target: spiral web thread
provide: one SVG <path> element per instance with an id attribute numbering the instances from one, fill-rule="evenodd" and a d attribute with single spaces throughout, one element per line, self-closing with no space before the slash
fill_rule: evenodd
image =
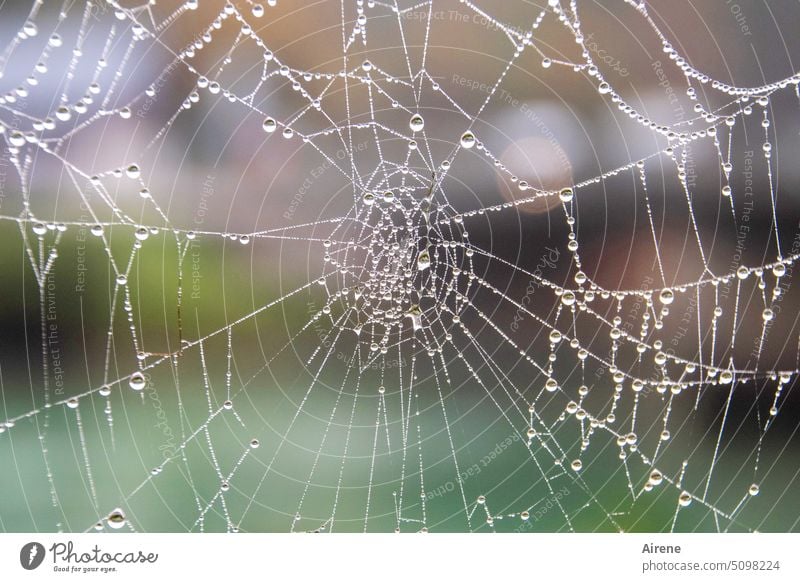
<path id="1" fill-rule="evenodd" d="M 447 528 L 511 530 L 530 524 L 545 495 L 560 530 L 573 531 L 581 514 L 595 515 L 595 529 L 623 530 L 626 508 L 654 497 L 675 506 L 665 530 L 682 529 L 687 512 L 703 512 L 717 531 L 758 529 L 760 523 L 738 519 L 768 481 L 773 466 L 760 464 L 762 448 L 798 371 L 796 365 L 776 367 L 760 358 L 768 338 L 796 356 L 794 340 L 769 336 L 796 259 L 778 226 L 770 101 L 777 96 L 797 94 L 800 75 L 752 88 L 731 87 L 696 70 L 674 50 L 641 2 L 619 2 L 619 10 L 631 11 L 661 41 L 668 65 L 682 71 L 695 114 L 690 119 L 663 125 L 625 102 L 593 61 L 580 22 L 580 2 L 551 1 L 524 22 L 506 23 L 471 1 L 457 6 L 490 22 L 497 36 L 496 56 L 506 62 L 477 107 L 462 106 L 426 67 L 436 1 L 401 7 L 396 3 L 341 0 L 340 64 L 303 71 L 282 60 L 257 30 L 272 7 L 251 3 L 224 4 L 195 39 L 176 50 L 167 38 L 171 26 L 199 8 L 192 0 L 168 9 L 156 3 L 134 5 L 65 2 L 56 21 L 39 16 L 44 4 L 35 1 L 22 27 L 3 52 L 0 136 L 20 189 L 5 196 L 4 210 L 18 198 L 20 212 L 0 215 L 5 228 L 17 228 L 39 300 L 41 371 L 31 377 L 31 408 L 5 416 L 0 443 L 9 452 L 34 435 L 39 471 L 19 478 L 46 479 L 50 502 L 24 498 L 36 529 L 160 529 L 136 514 L 140 496 L 172 478 L 184 488 L 158 493 L 168 507 L 179 494 L 192 505 L 179 529 L 261 530 L 255 511 L 270 493 L 275 473 L 310 404 L 324 390 L 332 394 L 294 499 L 276 503 L 279 529 L 317 531 L 394 529 L 405 531 L 436 530 L 443 520 L 431 516 L 437 502 L 455 503 Z M 134 124 L 132 113 L 178 70 L 194 80 L 182 104 L 130 160 L 141 160 L 170 140 L 170 129 L 202 101 L 217 100 L 217 107 L 247 109 L 265 140 L 299 140 L 350 184 L 351 209 L 311 222 L 244 232 L 190 230 L 190 221 L 174 212 L 137 161 L 99 172 L 70 154 L 69 144 L 99 124 Z M 545 69 L 560 68 L 589 79 L 597 94 L 657 138 L 658 147 L 622 166 L 564 188 L 544 191 L 526 183 L 480 140 L 479 122 L 518 60 L 533 54 Z M 320 262 L 321 272 L 278 296 L 262 298 L 252 311 L 196 336 L 184 310 L 187 257 L 197 240 L 241 253 L 268 241 L 307 246 Z M 48 340 L 48 288 L 66 232 L 89 228 L 88 243 L 103 249 L 111 272 L 105 353 L 88 353 L 93 366 L 100 362 L 103 378 L 75 394 L 61 395 L 54 389 L 54 354 Z M 710 245 L 695 222 L 697 198 L 686 172 L 690 147 L 712 147 L 722 169 L 720 201 L 736 231 L 742 220 L 738 189 L 728 181 L 734 170 L 734 129 L 758 117 L 764 141 L 753 162 L 753 171 L 767 175 L 773 216 L 769 249 L 760 264 L 718 268 L 709 260 Z M 636 244 L 653 246 L 658 278 L 651 288 L 605 288 L 590 275 L 593 269 L 582 261 L 577 205 L 596 185 L 630 177 L 638 201 L 646 206 L 649 236 Z M 551 216 L 565 224 L 569 275 L 560 284 L 469 238 L 471 222 L 518 211 L 543 200 L 552 205 Z M 101 491 L 94 479 L 115 449 L 120 417 L 148 387 L 178 397 L 180 445 L 163 458 L 139 452 L 152 469 L 118 476 L 115 490 Z M 525 491 L 512 499 L 477 487 L 461 455 L 457 380 L 475 388 L 513 442 Z M 147 351 L 134 282 L 142 249 L 155 243 L 173 249 L 180 345 L 162 353 Z M 676 281 L 664 264 L 650 177 L 658 166 L 677 176 L 692 229 L 687 246 L 702 266 L 694 278 Z M 296 348 L 310 373 L 281 430 L 269 432 L 242 412 L 250 393 L 262 389 L 272 363 Z M 263 315 L 311 294 L 315 307 L 253 371 L 242 377 L 237 360 L 237 333 Z M 750 448 L 738 472 L 750 485 L 716 498 L 714 472 L 732 430 L 728 415 L 736 389 L 752 395 Z M 468 155 L 484 156 L 498 177 L 522 193 L 512 200 L 474 208 L 448 198 L 450 179 Z M 724 405 L 711 429 L 693 437 L 711 446 L 711 458 L 694 466 L 690 449 L 676 465 L 666 452 L 707 393 L 722 394 Z M 94 513 L 79 524 L 69 517 L 54 458 L 65 445 L 52 425 L 62 414 L 83 488 L 68 495 L 84 497 Z M 391 50 L 408 71 L 398 77 L 352 53 L 381 39 L 369 36 L 371 18 L 395 21 L 402 45 Z M 30 185 L 43 160 L 56 163 L 85 216 L 63 217 L 57 200 L 38 201 Z M 343 506 L 354 439 L 350 430 L 362 413 L 374 424 L 354 516 Z M 133 94 L 125 81 L 142 47 L 153 44 L 172 53 L 172 61 L 146 88 Z M 689 355 L 667 349 L 671 307 L 693 303 L 689 326 L 697 341 Z M 593 460 L 610 452 L 627 486 L 610 498 L 588 476 Z M 556 58 L 537 44 L 537 31 L 548 24 L 572 35 L 579 52 L 575 61 Z M 430 121 L 419 105 L 431 93 L 444 101 L 460 121 L 448 135 L 428 136 Z M 264 55 L 255 84 L 232 82 L 224 75 L 249 49 Z M 269 91 L 290 86 L 305 105 L 286 118 L 270 112 Z M 537 284 L 533 302 L 492 279 L 498 269 Z M 32 43 L 42 50 L 25 79 L 9 73 L 17 54 Z M 536 330 L 527 341 L 494 319 L 494 306 L 517 313 L 519 326 Z M 424 14 L 414 25 L 425 29 L 421 53 L 405 45 L 406 13 Z M 141 209 L 128 211 L 115 193 L 121 180 L 140 188 Z M 71 47 L 65 73 L 56 90 L 39 79 L 53 74 L 48 65 Z M 199 71 L 196 54 L 228 42 L 215 69 Z M 424 443 L 436 434 L 448 451 L 433 474 Z M 315 505 L 317 471 L 336 457 L 324 500 Z M 185 404 L 188 368 L 206 406 L 198 411 Z M 46 90 L 50 106 L 44 115 L 25 110 L 27 100 Z M 329 94 L 344 95 L 346 116 L 326 110 Z M 217 429 L 223 424 L 237 437 L 235 446 L 219 445 Z M 744 363 L 735 353 L 737 345 L 755 343 L 755 357 Z M 389 495 L 395 510 L 388 518 L 370 512 Z M 95 68 L 90 85 L 76 87 L 77 69 Z M 367 140 L 378 161 L 364 163 L 357 143 Z M 101 53 L 83 48 L 91 35 L 106 37 Z M 407 120 L 401 127 L 383 118 L 386 109 Z M 722 99 L 719 105 L 705 106 L 700 92 Z M 311 350 L 296 346 L 311 336 L 317 343 Z M 635 304 L 635 326 L 622 325 Z M 92 442 L 103 432 L 103 458 Z M 558 493 L 565 483 L 576 493 L 567 498 Z M 101 420 L 89 431 L 86 414 Z M 445 156 L 433 140 L 447 140 Z M 429 495 L 444 480 L 443 495 Z M 500 488 L 507 476 L 492 475 Z"/>

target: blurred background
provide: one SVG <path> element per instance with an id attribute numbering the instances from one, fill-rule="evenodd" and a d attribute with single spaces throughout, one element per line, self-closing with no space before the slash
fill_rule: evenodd
<path id="1" fill-rule="evenodd" d="M 747 88 L 780 82 L 798 71 L 797 2 L 647 1 L 644 8 L 619 0 L 577 2 L 577 15 L 548 7 L 546 0 L 490 2 L 350 2 L 199 2 L 0 3 L 0 218 L 0 391 L 1 528 L 6 531 L 112 531 L 347 531 L 797 531 L 800 518 L 798 404 L 794 372 L 798 365 L 798 297 L 790 262 L 779 278 L 770 264 L 800 253 L 797 89 L 793 82 L 744 101 L 683 74 L 683 62 L 725 85 Z M 392 188 L 408 173 L 420 198 L 438 171 L 434 196 L 446 218 L 461 214 L 475 252 L 471 270 L 494 287 L 471 285 L 468 310 L 434 359 L 412 341 L 354 369 L 360 343 L 322 312 L 329 296 L 315 281 L 327 271 L 322 241 L 350 236 L 338 226 L 362 200 L 364 185 L 390 166 Z M 669 286 L 676 294 L 662 320 L 642 295 L 597 296 L 591 306 L 596 315 L 568 315 L 548 282 L 573 289 L 579 269 L 602 289 L 644 292 Z M 652 349 L 642 358 L 630 343 L 613 351 L 612 327 L 638 337 L 646 321 L 644 338 L 680 360 L 670 372 L 686 389 L 661 393 Z M 716 127 L 718 132 L 679 145 L 634 118 L 637 114 L 680 133 Z M 594 354 L 584 362 L 566 342 L 554 348 L 548 338 L 553 326 Z M 569 204 L 551 196 L 516 205 L 535 191 L 569 188 L 576 194 Z M 765 265 L 764 272 L 696 288 L 694 282 Z M 699 365 L 748 371 L 722 386 Z M 561 386 L 554 394 L 544 389 L 546 377 L 525 358 L 553 368 Z M 600 78 L 584 67 L 587 54 L 614 93 L 598 91 Z M 469 128 L 480 146 L 458 150 L 459 139 Z M 577 400 L 597 424 L 564 411 Z M 409 117 L 424 116 L 424 133 L 411 135 Z M 615 370 L 627 373 L 622 397 L 615 397 Z M 562 20 L 579 21 L 584 50 Z M 653 382 L 634 397 L 629 377 Z M 681 63 L 664 51 L 661 35 L 680 55 Z M 567 244 L 574 230 L 581 265 Z M 277 132 L 264 131 L 266 117 L 276 120 Z M 615 434 L 637 436 L 619 446 Z"/>

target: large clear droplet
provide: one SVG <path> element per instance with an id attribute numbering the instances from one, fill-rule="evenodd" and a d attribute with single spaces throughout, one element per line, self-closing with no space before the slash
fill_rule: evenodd
<path id="1" fill-rule="evenodd" d="M 124 513 L 122 509 L 116 508 L 108 515 L 107 519 L 107 523 L 110 528 L 115 529 L 120 529 L 124 526 L 126 522 L 126 518 Z"/>
<path id="2" fill-rule="evenodd" d="M 412 322 L 413 331 L 417 331 L 423 328 L 422 321 L 422 311 L 418 305 L 413 305 L 405 315 L 410 318 Z"/>
<path id="3" fill-rule="evenodd" d="M 413 132 L 417 132 L 421 131 L 424 127 L 424 120 L 422 116 L 418 114 L 414 114 L 411 118 L 409 122 L 409 126 Z"/>
<path id="4" fill-rule="evenodd" d="M 133 390 L 140 391 L 144 388 L 146 384 L 146 380 L 144 376 L 141 372 L 136 372 L 132 374 L 129 380 L 129 385 Z"/>
<path id="5" fill-rule="evenodd" d="M 419 270 L 424 270 L 429 268 L 431 264 L 431 257 L 428 251 L 424 250 L 418 255 L 417 262 L 417 266 Z"/>

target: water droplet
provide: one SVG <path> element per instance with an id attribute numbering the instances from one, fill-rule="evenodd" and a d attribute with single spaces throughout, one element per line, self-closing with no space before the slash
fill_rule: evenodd
<path id="1" fill-rule="evenodd" d="M 130 388 L 134 390 L 139 391 L 143 390 L 146 384 L 146 379 L 141 372 L 136 372 L 131 375 L 129 380 L 129 384 Z"/>
<path id="2" fill-rule="evenodd" d="M 413 330 L 417 331 L 423 328 L 422 319 L 422 311 L 418 305 L 413 305 L 407 312 L 405 316 L 411 318 Z"/>
<path id="3" fill-rule="evenodd" d="M 277 122 L 271 117 L 267 117 L 264 121 L 262 127 L 264 131 L 268 133 L 272 133 L 276 130 L 277 126 Z"/>
<path id="4" fill-rule="evenodd" d="M 124 526 L 126 522 L 126 518 L 124 513 L 122 509 L 116 508 L 108 515 L 107 519 L 107 523 L 110 528 L 115 529 L 120 529 Z"/>
<path id="5" fill-rule="evenodd" d="M 548 378 L 545 383 L 545 389 L 549 392 L 555 392 L 558 388 L 558 382 L 553 378 Z"/>
<path id="6" fill-rule="evenodd" d="M 126 170 L 126 174 L 128 178 L 135 179 L 139 178 L 141 173 L 139 166 L 134 164 L 128 166 Z"/>
<path id="7" fill-rule="evenodd" d="M 561 299 L 562 303 L 566 306 L 570 306 L 574 304 L 576 300 L 575 294 L 571 291 L 566 291 L 562 294 Z"/>
<path id="8" fill-rule="evenodd" d="M 724 370 L 720 375 L 719 380 L 720 384 L 729 384 L 733 381 L 733 376 L 732 372 L 728 370 Z"/>
<path id="9" fill-rule="evenodd" d="M 68 121 L 71 117 L 71 113 L 68 107 L 62 105 L 57 108 L 55 114 L 57 119 L 61 121 Z"/>
<path id="10" fill-rule="evenodd" d="M 572 470 L 577 472 L 581 470 L 583 466 L 581 461 L 580 459 L 576 459 L 572 461 L 571 466 Z"/>
<path id="11" fill-rule="evenodd" d="M 657 469 L 653 469 L 651 473 L 649 478 L 649 482 L 653 485 L 659 485 L 663 480 L 663 476 L 661 472 Z"/>
<path id="12" fill-rule="evenodd" d="M 73 409 L 77 409 L 79 405 L 79 399 L 77 398 L 71 398 L 66 403 L 69 408 Z"/>
<path id="13" fill-rule="evenodd" d="M 135 238 L 140 241 L 144 241 L 148 238 L 150 233 L 149 232 L 147 228 L 143 227 L 139 227 L 135 232 Z"/>
<path id="14" fill-rule="evenodd" d="M 294 133 L 292 129 L 287 127 L 283 130 L 282 135 L 285 139 L 289 139 L 293 137 Z"/>
<path id="15" fill-rule="evenodd" d="M 40 236 L 45 234 L 47 229 L 45 225 L 42 223 L 35 223 L 32 228 L 32 229 L 35 234 Z"/>
<path id="16" fill-rule="evenodd" d="M 762 313 L 762 317 L 765 322 L 769 322 L 770 321 L 774 318 L 774 314 L 773 310 L 769 308 L 765 308 Z"/>
<path id="17" fill-rule="evenodd" d="M 417 262 L 417 266 L 418 270 L 424 270 L 429 268 L 431 264 L 431 258 L 429 252 L 425 250 L 418 254 Z"/>
<path id="18" fill-rule="evenodd" d="M 363 202 L 367 205 L 371 205 L 375 202 L 375 197 L 373 193 L 369 192 L 368 192 L 363 195 Z"/>
<path id="19" fill-rule="evenodd" d="M 260 441 L 257 439 L 252 439 L 250 442 L 250 448 L 253 449 L 257 449 L 260 445 Z"/>
<path id="20" fill-rule="evenodd" d="M 29 20 L 25 22 L 23 26 L 23 30 L 25 34 L 29 37 L 35 37 L 38 33 L 38 29 L 35 23 Z"/>
<path id="21" fill-rule="evenodd" d="M 674 292 L 670 289 L 663 289 L 659 295 L 659 299 L 662 304 L 667 305 L 671 304 L 674 300 Z"/>
<path id="22" fill-rule="evenodd" d="M 25 138 L 22 132 L 14 131 L 9 138 L 9 142 L 12 146 L 17 147 L 22 147 L 25 143 Z"/>
<path id="23" fill-rule="evenodd" d="M 417 132 L 421 131 L 424 127 L 424 120 L 422 116 L 418 114 L 414 114 L 411 118 L 409 122 L 409 126 L 412 131 Z"/>
<path id="24" fill-rule="evenodd" d="M 679 496 L 678 501 L 680 506 L 685 507 L 689 506 L 692 502 L 692 498 L 691 494 L 684 490 Z"/>
<path id="25" fill-rule="evenodd" d="M 756 496 L 758 495 L 760 490 L 759 485 L 754 483 L 749 487 L 748 492 L 750 496 Z"/>
<path id="26" fill-rule="evenodd" d="M 473 147 L 476 143 L 476 139 L 474 135 L 471 131 L 467 131 L 463 133 L 460 139 L 460 143 L 461 147 L 465 149 L 469 149 Z"/>

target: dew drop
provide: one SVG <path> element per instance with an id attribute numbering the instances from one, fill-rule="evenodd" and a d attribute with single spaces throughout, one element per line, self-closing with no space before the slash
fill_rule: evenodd
<path id="1" fill-rule="evenodd" d="M 110 528 L 115 529 L 120 529 L 124 526 L 126 522 L 126 518 L 124 513 L 122 509 L 116 508 L 108 515 L 107 519 L 107 523 Z"/>
<path id="2" fill-rule="evenodd" d="M 134 164 L 128 166 L 126 170 L 126 174 L 128 178 L 135 179 L 139 178 L 141 173 L 139 166 Z"/>
<path id="3" fill-rule="evenodd" d="M 22 147 L 25 143 L 25 138 L 23 134 L 19 131 L 15 131 L 10 135 L 9 140 L 10 144 L 15 147 Z"/>
<path id="4" fill-rule="evenodd" d="M 409 124 L 410 129 L 414 132 L 420 132 L 424 127 L 424 120 L 422 116 L 418 114 L 414 114 L 410 119 Z"/>
<path id="5" fill-rule="evenodd" d="M 460 140 L 460 144 L 462 148 L 466 149 L 470 149 L 476 144 L 476 139 L 474 135 L 471 131 L 467 131 L 462 134 Z"/>
<path id="6" fill-rule="evenodd" d="M 431 258 L 429 252 L 425 250 L 418 254 L 417 262 L 417 266 L 418 270 L 424 270 L 429 268 L 431 264 Z"/>
<path id="7" fill-rule="evenodd" d="M 663 480 L 663 475 L 658 469 L 653 469 L 649 477 L 649 482 L 653 485 L 659 485 Z"/>
<path id="8" fill-rule="evenodd" d="M 685 507 L 689 506 L 692 502 L 692 498 L 691 494 L 684 490 L 679 496 L 678 501 L 680 506 Z"/>
<path id="9" fill-rule="evenodd" d="M 139 391 L 143 390 L 146 384 L 146 380 L 144 376 L 141 372 L 136 372 L 131 375 L 129 380 L 129 384 L 130 388 L 136 391 Z"/>
<path id="10" fill-rule="evenodd" d="M 277 126 L 277 122 L 271 117 L 269 117 L 264 120 L 262 127 L 266 133 L 272 133 L 276 130 Z"/>

